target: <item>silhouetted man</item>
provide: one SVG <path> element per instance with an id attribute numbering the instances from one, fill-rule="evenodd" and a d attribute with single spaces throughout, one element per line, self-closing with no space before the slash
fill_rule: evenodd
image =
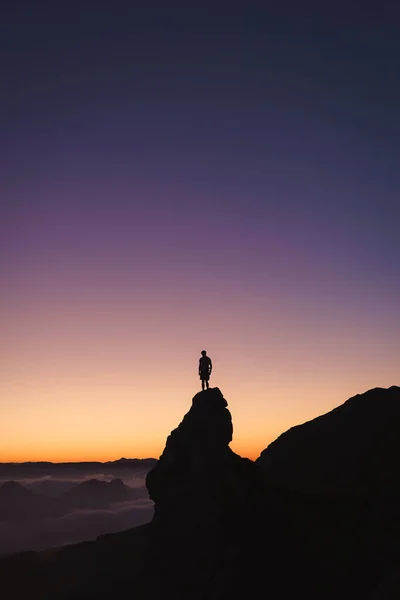
<path id="1" fill-rule="evenodd" d="M 202 391 L 206 388 L 209 389 L 209 378 L 211 374 L 212 370 L 212 363 L 211 358 L 207 355 L 205 349 L 201 353 L 202 355 L 199 360 L 199 376 L 202 383 Z"/>

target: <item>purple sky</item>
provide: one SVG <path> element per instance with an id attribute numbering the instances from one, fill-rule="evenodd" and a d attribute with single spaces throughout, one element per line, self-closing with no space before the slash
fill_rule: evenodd
<path id="1" fill-rule="evenodd" d="M 2 168 L 0 183 L 2 301 L 2 398 L 4 459 L 117 458 L 119 452 L 129 456 L 155 455 L 199 388 L 196 367 L 203 346 L 215 361 L 214 384 L 220 387 L 233 409 L 237 449 L 254 456 L 285 428 L 316 415 L 371 387 L 398 384 L 400 279 L 399 274 L 400 160 L 399 4 L 386 1 L 374 5 L 363 2 L 330 3 L 283 2 L 271 9 L 267 3 L 183 3 L 83 2 L 12 2 L 1 9 L 2 90 L 0 97 Z M 138 422 L 137 430 L 125 430 L 124 422 Z M 29 434 L 32 419 L 37 419 L 36 434 Z M 89 425 L 98 432 L 86 438 Z"/>

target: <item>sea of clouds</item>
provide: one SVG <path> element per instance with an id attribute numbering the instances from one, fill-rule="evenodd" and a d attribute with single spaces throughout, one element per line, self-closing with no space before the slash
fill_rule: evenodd
<path id="1" fill-rule="evenodd" d="M 11 479 L 18 482 L 31 491 L 55 498 L 88 479 L 96 479 L 106 481 L 119 478 L 130 488 L 130 500 L 115 503 L 105 508 L 89 510 L 75 509 L 61 516 L 44 516 L 40 518 L 14 521 L 0 520 L 0 555 L 32 550 L 38 550 L 96 539 L 98 535 L 126 530 L 149 522 L 153 516 L 154 509 L 145 486 L 145 471 L 122 469 L 84 472 L 80 469 L 66 474 L 52 469 L 51 473 L 25 473 L 20 478 L 0 476 L 0 486 Z"/>

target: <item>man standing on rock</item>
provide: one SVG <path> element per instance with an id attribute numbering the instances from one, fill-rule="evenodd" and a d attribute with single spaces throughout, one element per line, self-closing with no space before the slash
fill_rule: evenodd
<path id="1" fill-rule="evenodd" d="M 211 359 L 207 354 L 205 350 L 202 350 L 202 355 L 199 360 L 199 370 L 198 368 L 199 376 L 202 384 L 202 388 L 203 392 L 205 388 L 209 389 L 209 378 L 211 374 L 212 370 L 212 363 Z"/>

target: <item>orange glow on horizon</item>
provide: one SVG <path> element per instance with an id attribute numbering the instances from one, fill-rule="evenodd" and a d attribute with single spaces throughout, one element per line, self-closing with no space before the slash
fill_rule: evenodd
<path id="1" fill-rule="evenodd" d="M 212 387 L 219 387 L 228 403 L 233 425 L 232 451 L 254 460 L 268 444 L 289 428 L 328 412 L 354 395 L 375 387 L 397 385 L 399 358 L 398 341 L 393 320 L 371 320 L 365 315 L 351 314 L 351 329 L 339 311 L 335 319 L 320 318 L 311 313 L 306 303 L 303 307 L 303 318 L 299 318 L 300 302 L 297 298 L 294 307 L 282 306 L 279 296 L 271 295 L 268 314 L 261 299 L 240 291 L 231 294 L 229 303 L 216 310 L 217 298 L 210 297 L 205 304 L 203 296 L 194 288 L 191 297 L 166 291 L 161 304 L 157 307 L 151 290 L 148 303 L 142 289 L 138 293 L 107 290 L 92 297 L 72 299 L 63 312 L 59 289 L 53 289 L 46 299 L 29 297 L 29 310 L 16 304 L 3 327 L 8 344 L 3 344 L 0 360 L 4 366 L 1 382 L 0 461 L 50 461 L 115 460 L 121 458 L 159 457 L 164 449 L 167 437 L 179 424 L 190 408 L 192 398 L 201 388 L 197 372 L 200 351 L 205 348 L 213 360 Z M 206 310 L 207 323 L 198 323 L 198 318 Z"/>
<path id="2" fill-rule="evenodd" d="M 88 453 L 82 452 L 78 449 L 74 452 L 69 452 L 52 454 L 45 450 L 41 453 L 36 451 L 28 455 L 24 453 L 3 454 L 0 458 L 0 462 L 7 463 L 40 462 L 65 463 L 96 462 L 104 463 L 117 461 L 122 458 L 131 459 L 158 459 L 161 455 L 164 447 L 158 451 L 155 451 L 150 454 L 139 455 L 139 453 L 132 454 L 132 452 L 121 451 L 114 454 L 100 453 Z M 240 446 L 236 447 L 232 442 L 229 447 L 237 454 L 243 457 L 254 461 L 260 454 L 255 450 L 249 453 L 245 452 Z"/>

